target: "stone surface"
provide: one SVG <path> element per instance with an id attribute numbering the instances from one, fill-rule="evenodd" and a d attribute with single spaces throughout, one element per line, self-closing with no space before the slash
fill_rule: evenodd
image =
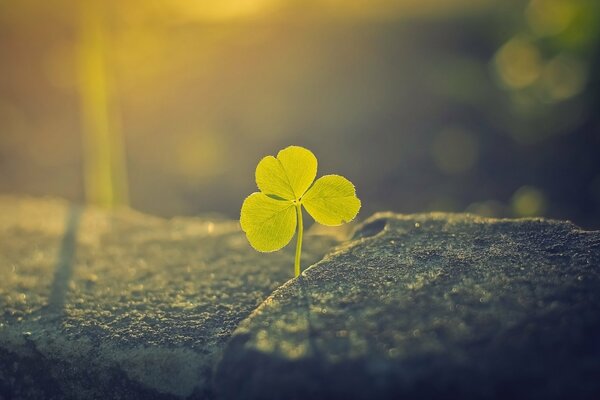
<path id="1" fill-rule="evenodd" d="M 236 222 L 216 219 L 182 219 L 164 220 L 125 210 L 110 213 L 91 208 L 83 209 L 55 199 L 37 199 L 0 196 L 0 399 L 181 398 L 212 398 L 211 370 L 225 343 L 236 326 L 276 288 L 290 278 L 293 272 L 293 244 L 280 253 L 260 254 L 251 249 Z M 304 244 L 303 261 L 304 267 L 319 259 L 337 241 L 331 236 L 308 236 Z"/>
<path id="2" fill-rule="evenodd" d="M 456 398 L 531 399 L 600 399 L 600 232 L 585 232 L 570 223 L 535 219 L 521 220 L 491 220 L 466 215 L 430 214 L 407 216 L 380 213 L 367 221 L 356 233 L 355 238 L 279 289 L 242 323 L 232 338 L 215 373 L 216 386 L 221 397 L 227 399 L 450 399 Z"/>

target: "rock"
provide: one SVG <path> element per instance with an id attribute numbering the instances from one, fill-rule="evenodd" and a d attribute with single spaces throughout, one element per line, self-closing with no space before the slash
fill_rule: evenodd
<path id="1" fill-rule="evenodd" d="M 216 370 L 215 385 L 223 399 L 560 399 L 600 399 L 600 232 L 585 232 L 570 223 L 537 219 L 513 220 L 485 219 L 467 215 L 434 213 L 417 215 L 378 214 L 367 221 L 356 233 L 355 238 L 279 289 L 243 322 L 233 335 Z"/>
<path id="2" fill-rule="evenodd" d="M 0 197 L 0 399 L 49 399 L 132 398 L 147 399 L 212 398 L 211 376 L 213 364 L 233 330 L 262 301 L 293 274 L 293 244 L 282 252 L 261 255 L 250 248 L 236 221 L 212 219 L 183 219 L 163 220 L 127 210 L 107 212 L 92 208 L 80 208 L 59 200 L 10 197 Z M 313 236 L 307 235 L 302 259 L 304 267 L 321 258 L 337 241 L 329 236 Z"/>

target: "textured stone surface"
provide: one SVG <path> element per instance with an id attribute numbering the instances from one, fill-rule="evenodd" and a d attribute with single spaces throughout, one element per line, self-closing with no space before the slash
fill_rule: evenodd
<path id="1" fill-rule="evenodd" d="M 236 222 L 216 219 L 183 219 L 163 220 L 126 210 L 110 213 L 91 208 L 82 209 L 59 200 L 0 197 L 0 399 L 85 398 L 212 398 L 211 369 L 224 344 L 236 326 L 276 288 L 292 276 L 293 268 L 293 248 L 271 254 L 260 254 L 250 248 Z M 305 266 L 319 259 L 337 241 L 330 236 L 313 236 L 307 235 L 303 260 Z"/>
<path id="2" fill-rule="evenodd" d="M 248 318 L 233 335 L 215 374 L 219 394 L 225 399 L 426 399 L 483 398 L 507 399 L 600 398 L 600 232 L 584 232 L 570 223 L 542 220 L 490 220 L 465 215 L 431 214 L 407 216 L 379 214 L 367 221 L 352 240 L 279 289 Z"/>

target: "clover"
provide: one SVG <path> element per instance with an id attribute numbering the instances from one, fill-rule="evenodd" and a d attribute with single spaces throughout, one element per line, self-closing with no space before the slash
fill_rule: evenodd
<path id="1" fill-rule="evenodd" d="M 347 179 L 338 175 L 326 175 L 316 180 L 317 168 L 317 159 L 311 151 L 299 146 L 290 146 L 278 152 L 277 157 L 266 156 L 258 163 L 255 174 L 256 183 L 260 192 L 254 192 L 245 199 L 241 208 L 240 221 L 241 227 L 252 247 L 261 252 L 271 252 L 279 250 L 289 243 L 297 230 L 297 241 L 294 268 L 295 277 L 299 276 L 303 233 L 303 206 L 314 220 L 322 225 L 335 226 L 354 220 L 362 204 L 355 194 L 355 186 Z"/>

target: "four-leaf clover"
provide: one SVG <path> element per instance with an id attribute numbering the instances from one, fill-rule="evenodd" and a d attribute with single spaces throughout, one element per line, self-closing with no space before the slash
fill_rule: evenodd
<path id="1" fill-rule="evenodd" d="M 267 156 L 262 159 L 257 166 L 255 175 L 257 185 L 260 191 L 253 193 L 244 200 L 241 210 L 240 223 L 252 247 L 261 252 L 272 252 L 280 249 L 289 243 L 297 228 L 298 236 L 295 263 L 295 276 L 300 275 L 300 258 L 303 230 L 302 205 L 317 223 L 330 226 L 337 226 L 354 219 L 360 208 L 362 202 L 356 197 L 354 185 L 344 177 L 337 175 L 326 175 L 315 181 L 317 170 L 317 159 L 311 151 L 299 146 L 290 146 L 278 152 L 277 157 Z"/>

